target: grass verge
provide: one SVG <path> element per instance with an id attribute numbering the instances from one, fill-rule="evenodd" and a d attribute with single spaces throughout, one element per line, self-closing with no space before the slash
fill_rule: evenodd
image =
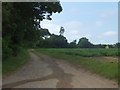
<path id="1" fill-rule="evenodd" d="M 17 70 L 17 69 L 28 61 L 30 56 L 27 50 L 23 49 L 22 49 L 18 56 L 14 57 L 11 57 L 7 59 L 2 61 L 2 75 L 5 76 L 12 73 L 13 71 Z"/>
<path id="2" fill-rule="evenodd" d="M 78 52 L 77 53 L 81 51 L 75 49 L 71 50 L 73 49 L 68 50 L 70 49 L 36 49 L 37 52 L 43 53 L 53 57 L 56 58 L 62 59 L 67 61 L 73 64 L 77 65 L 81 65 L 86 68 L 93 72 L 97 73 L 98 74 L 107 78 L 116 80 L 117 82 L 118 78 L 118 62 L 108 62 L 101 60 L 103 58 L 99 57 L 95 58 L 97 57 L 90 57 L 82 56 L 74 54 L 74 53 Z M 88 53 L 86 49 L 81 50 L 85 52 L 83 53 Z M 65 53 L 69 51 L 69 52 L 71 54 Z M 96 51 L 97 53 L 97 50 Z"/>

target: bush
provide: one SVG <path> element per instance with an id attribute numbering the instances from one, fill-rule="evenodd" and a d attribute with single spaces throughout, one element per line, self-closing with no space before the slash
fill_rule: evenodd
<path id="1" fill-rule="evenodd" d="M 7 40 L 3 39 L 2 42 L 2 59 L 4 60 L 11 56 L 13 53 L 12 49 L 9 47 L 9 40 Z"/>

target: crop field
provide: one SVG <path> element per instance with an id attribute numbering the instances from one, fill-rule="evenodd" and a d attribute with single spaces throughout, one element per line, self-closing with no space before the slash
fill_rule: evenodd
<path id="1" fill-rule="evenodd" d="M 94 57 L 107 56 L 111 56 L 115 57 L 118 56 L 119 53 L 117 52 L 119 52 L 118 49 L 119 48 L 113 48 L 107 49 L 103 48 L 99 48 L 85 49 L 60 49 L 56 48 L 58 49 L 40 49 L 43 53 L 45 50 L 46 53 L 49 52 L 47 53 L 51 52 L 51 54 L 54 53 L 58 53 L 63 54 L 76 56 L 87 57 Z"/>
<path id="2" fill-rule="evenodd" d="M 47 49 L 36 49 L 36 51 L 50 56 L 56 58 L 58 58 L 60 60 L 64 60 L 68 62 L 76 65 L 80 65 L 86 69 L 91 71 L 92 72 L 105 77 L 111 79 L 116 80 L 117 82 L 118 78 L 118 49 L 116 48 L 112 48 L 106 49 L 102 48 L 86 49 L 58 49 L 51 48 Z"/>

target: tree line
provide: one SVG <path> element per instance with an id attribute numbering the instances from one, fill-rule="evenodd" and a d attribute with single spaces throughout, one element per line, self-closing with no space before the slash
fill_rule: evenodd
<path id="1" fill-rule="evenodd" d="M 90 40 L 85 37 L 80 38 L 78 42 L 76 41 L 78 40 L 73 40 L 72 42 L 68 43 L 68 40 L 63 35 L 62 36 L 60 32 L 60 35 L 50 34 L 49 30 L 46 31 L 48 31 L 48 35 L 46 35 L 42 37 L 41 38 L 39 41 L 40 42 L 36 44 L 36 47 L 43 48 L 116 48 L 120 47 L 120 43 L 112 44 L 94 44 L 89 41 Z"/>

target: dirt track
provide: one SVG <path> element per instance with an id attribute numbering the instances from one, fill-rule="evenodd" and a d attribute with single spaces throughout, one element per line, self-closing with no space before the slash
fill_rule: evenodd
<path id="1" fill-rule="evenodd" d="M 58 60 L 45 55 L 39 54 L 39 56 L 35 54 L 32 52 L 30 52 L 31 58 L 28 63 L 23 66 L 23 67 L 19 69 L 13 74 L 8 77 L 4 78 L 3 81 L 3 88 L 117 88 L 118 86 L 116 82 L 108 80 L 104 78 L 91 73 L 82 69 L 81 68 L 77 69 L 72 65 L 69 64 L 61 60 Z"/>

